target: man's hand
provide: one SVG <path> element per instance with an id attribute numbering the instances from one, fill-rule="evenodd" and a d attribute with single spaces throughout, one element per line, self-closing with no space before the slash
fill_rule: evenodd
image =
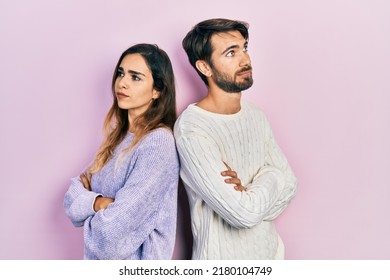
<path id="1" fill-rule="evenodd" d="M 221 171 L 221 175 L 227 177 L 232 177 L 224 180 L 226 181 L 225 182 L 229 184 L 235 184 L 234 189 L 238 191 L 245 191 L 246 189 L 246 187 L 241 185 L 241 181 L 238 177 L 237 173 L 234 171 L 224 162 L 224 163 L 227 168 L 228 169 L 222 172 Z"/>

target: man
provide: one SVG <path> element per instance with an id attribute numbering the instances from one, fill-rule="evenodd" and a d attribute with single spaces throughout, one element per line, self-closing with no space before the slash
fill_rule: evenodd
<path id="1" fill-rule="evenodd" d="M 241 92 L 251 87 L 253 83 L 251 62 L 247 51 L 248 41 L 248 25 L 243 22 L 224 19 L 211 19 L 199 23 L 184 37 L 183 46 L 191 63 L 208 87 L 208 95 L 196 104 L 189 105 L 176 122 L 174 131 L 181 162 L 181 176 L 189 197 L 194 242 L 192 259 L 284 259 L 284 245 L 275 229 L 273 221 L 287 206 L 295 194 L 296 180 L 283 154 L 274 139 L 269 124 L 261 111 L 250 104 L 241 100 Z"/>

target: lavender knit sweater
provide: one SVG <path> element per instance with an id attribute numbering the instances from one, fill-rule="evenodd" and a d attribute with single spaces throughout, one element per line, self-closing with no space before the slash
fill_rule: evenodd
<path id="1" fill-rule="evenodd" d="M 92 192 L 84 188 L 79 176 L 71 179 L 71 184 L 65 195 L 64 202 L 65 213 L 76 227 L 84 226 L 84 254 L 86 259 L 171 259 L 173 252 L 175 238 L 177 205 L 177 191 L 179 171 L 179 162 L 172 132 L 164 128 L 160 128 L 149 133 L 130 153 L 122 154 L 117 162 L 120 152 L 131 144 L 134 135 L 129 133 L 115 150 L 112 159 L 97 173 L 93 175 L 91 180 Z M 106 209 L 95 212 L 92 208 L 97 195 L 114 198 L 114 202 Z"/>

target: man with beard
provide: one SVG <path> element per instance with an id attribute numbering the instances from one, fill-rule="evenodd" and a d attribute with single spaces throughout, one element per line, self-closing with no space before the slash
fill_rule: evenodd
<path id="1" fill-rule="evenodd" d="M 184 38 L 183 45 L 190 62 L 207 86 L 208 90 L 207 96 L 196 104 L 189 105 L 176 122 L 174 131 L 181 162 L 181 177 L 187 192 L 190 205 L 192 230 L 194 241 L 192 259 L 284 259 L 284 245 L 274 226 L 273 220 L 286 208 L 295 195 L 296 187 L 296 179 L 284 155 L 276 143 L 269 125 L 263 113 L 253 105 L 240 99 L 242 92 L 253 85 L 251 61 L 248 52 L 248 23 L 225 19 L 211 19 L 198 23 Z"/>

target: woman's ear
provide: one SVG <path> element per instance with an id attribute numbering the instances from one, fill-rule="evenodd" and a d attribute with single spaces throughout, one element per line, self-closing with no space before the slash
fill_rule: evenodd
<path id="1" fill-rule="evenodd" d="M 153 89 L 152 95 L 152 99 L 158 99 L 160 96 L 160 91 L 159 91 L 155 89 Z"/>
<path id="2" fill-rule="evenodd" d="M 211 77 L 212 73 L 210 65 L 205 61 L 203 60 L 197 60 L 195 64 L 196 68 L 205 76 L 207 77 Z"/>

